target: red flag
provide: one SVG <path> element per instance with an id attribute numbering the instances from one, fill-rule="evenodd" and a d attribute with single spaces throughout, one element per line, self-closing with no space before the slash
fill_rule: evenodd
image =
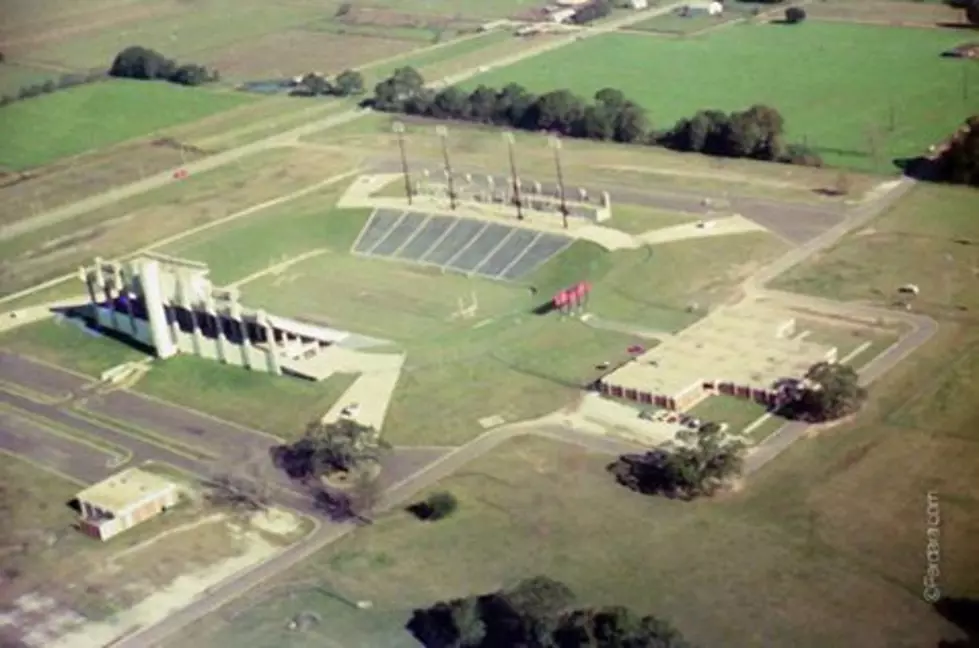
<path id="1" fill-rule="evenodd" d="M 564 306 L 567 300 L 567 295 L 564 291 L 560 291 L 553 297 L 553 301 L 554 305 L 559 307 Z"/>

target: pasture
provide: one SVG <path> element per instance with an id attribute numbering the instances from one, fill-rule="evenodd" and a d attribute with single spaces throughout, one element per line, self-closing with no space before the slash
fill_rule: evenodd
<path id="1" fill-rule="evenodd" d="M 10 170 L 19 170 L 41 166 L 61 158 L 107 146 L 236 107 L 252 100 L 248 95 L 187 88 L 165 83 L 113 80 L 80 86 L 12 104 L 1 108 L 0 133 L 4 146 L 0 156 L 0 166 Z"/>
<path id="2" fill-rule="evenodd" d="M 663 129 L 701 109 L 742 110 L 759 103 L 775 106 L 785 117 L 788 140 L 814 146 L 828 164 L 883 173 L 896 170 L 893 159 L 917 156 L 949 135 L 969 113 L 972 105 L 964 91 L 968 84 L 979 88 L 979 68 L 967 62 L 941 58 L 942 52 L 966 40 L 961 30 L 912 30 L 875 26 L 813 22 L 800 25 L 740 24 L 697 39 L 662 39 L 630 34 L 601 35 L 477 77 L 466 83 L 469 89 L 481 84 L 499 87 L 515 81 L 538 93 L 565 87 L 588 99 L 602 87 L 620 88 L 646 108 L 654 125 Z M 791 61 L 771 54 L 775 52 L 792 52 Z"/>

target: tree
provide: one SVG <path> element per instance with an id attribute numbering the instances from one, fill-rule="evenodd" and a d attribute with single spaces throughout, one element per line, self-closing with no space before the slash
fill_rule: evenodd
<path id="1" fill-rule="evenodd" d="M 458 502 L 454 495 L 448 492 L 436 492 L 424 500 L 413 505 L 409 506 L 407 510 L 419 519 L 425 521 L 437 521 L 445 518 L 454 513 L 458 506 Z"/>
<path id="2" fill-rule="evenodd" d="M 780 408 L 781 412 L 788 417 L 813 422 L 823 422 L 837 419 L 853 414 L 859 410 L 866 398 L 867 391 L 859 385 L 859 375 L 853 367 L 839 363 L 821 362 L 811 367 L 796 392 L 795 397 Z"/>
<path id="3" fill-rule="evenodd" d="M 336 78 L 334 82 L 334 92 L 339 96 L 352 96 L 364 94 L 364 80 L 362 74 L 356 71 L 348 69 L 340 73 Z"/>
<path id="4" fill-rule="evenodd" d="M 785 10 L 784 16 L 785 14 L 784 22 L 787 24 L 797 24 L 802 22 L 806 19 L 807 15 L 804 9 L 800 7 L 790 7 Z"/>
<path id="5" fill-rule="evenodd" d="M 358 472 L 349 495 L 350 511 L 362 520 L 368 520 L 377 505 L 380 501 L 383 494 L 377 474 L 367 470 L 363 470 Z"/>
<path id="6" fill-rule="evenodd" d="M 687 500 L 714 494 L 723 484 L 742 472 L 745 447 L 742 441 L 728 437 L 717 423 L 707 423 L 696 430 L 685 430 L 677 434 L 678 446 L 671 450 L 659 449 L 640 455 L 624 455 L 608 467 L 620 484 L 643 494 L 663 495 Z"/>
<path id="7" fill-rule="evenodd" d="M 272 452 L 276 463 L 292 477 L 298 479 L 314 478 L 333 472 L 352 471 L 359 468 L 365 469 L 380 461 L 383 450 L 390 446 L 379 437 L 378 432 L 372 427 L 366 426 L 348 418 L 342 418 L 335 422 L 327 423 L 317 420 L 308 425 L 303 437 L 294 443 L 278 446 Z"/>
<path id="8" fill-rule="evenodd" d="M 525 116 L 528 126 L 537 130 L 554 131 L 569 135 L 583 117 L 585 110 L 584 104 L 580 98 L 567 90 L 557 90 L 540 96 Z"/>
<path id="9" fill-rule="evenodd" d="M 6 57 L 4 53 L 2 52 L 0 52 L 0 64 L 5 63 L 6 61 Z"/>
<path id="10" fill-rule="evenodd" d="M 499 646 L 518 646 L 526 648 L 690 648 L 679 632 L 666 622 L 651 616 L 640 617 L 625 607 L 609 607 L 573 609 L 574 593 L 563 583 L 546 577 L 538 576 L 520 582 L 515 588 L 435 604 L 428 608 L 415 610 L 406 626 L 422 644 L 431 648 L 495 648 Z"/>
<path id="11" fill-rule="evenodd" d="M 468 97 L 470 119 L 479 123 L 492 123 L 496 112 L 497 100 L 497 93 L 492 89 L 484 85 L 479 85 Z"/>
<path id="12" fill-rule="evenodd" d="M 118 53 L 110 66 L 109 75 L 114 77 L 144 80 L 163 80 L 184 85 L 194 86 L 217 80 L 218 73 L 200 65 L 192 63 L 179 65 L 174 61 L 151 49 L 140 46 L 130 46 Z"/>
<path id="13" fill-rule="evenodd" d="M 965 7 L 965 12 L 967 20 L 974 25 L 979 25 L 979 0 L 971 0 Z"/>

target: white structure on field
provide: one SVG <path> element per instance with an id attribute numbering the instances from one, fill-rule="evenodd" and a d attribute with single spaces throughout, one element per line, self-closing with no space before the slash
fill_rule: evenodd
<path id="1" fill-rule="evenodd" d="M 96 259 L 92 266 L 79 268 L 79 278 L 87 285 L 90 301 L 88 316 L 101 329 L 110 331 L 150 348 L 162 360 L 181 353 L 195 355 L 254 370 L 279 375 L 283 373 L 320 381 L 334 372 L 325 349 L 347 338 L 349 333 L 241 306 L 237 289 L 212 286 L 206 264 L 149 252 L 125 263 Z"/>
<path id="2" fill-rule="evenodd" d="M 718 16 L 722 14 L 724 10 L 723 3 L 716 1 L 709 3 L 708 10 L 708 14 L 711 16 Z"/>

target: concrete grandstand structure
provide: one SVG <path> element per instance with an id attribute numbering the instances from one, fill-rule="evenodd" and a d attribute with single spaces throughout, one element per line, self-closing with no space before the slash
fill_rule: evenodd
<path id="1" fill-rule="evenodd" d="M 90 303 L 85 315 L 100 328 L 149 348 L 162 360 L 178 354 L 190 354 L 277 375 L 287 374 L 313 380 L 323 380 L 334 372 L 330 347 L 349 337 L 349 333 L 248 308 L 240 304 L 238 289 L 216 287 L 210 281 L 208 268 L 205 264 L 154 253 L 147 253 L 126 263 L 96 260 L 92 266 L 79 268 L 79 278 L 87 285 Z"/>
<path id="2" fill-rule="evenodd" d="M 722 394 L 753 400 L 768 406 L 775 406 L 784 387 L 802 378 L 811 365 L 821 361 L 836 361 L 836 348 L 805 341 L 804 334 L 796 334 L 796 321 L 792 317 L 752 305 L 735 307 L 714 313 L 649 351 L 619 367 L 599 380 L 597 386 L 603 394 L 676 411 L 685 411 L 709 395 Z"/>

